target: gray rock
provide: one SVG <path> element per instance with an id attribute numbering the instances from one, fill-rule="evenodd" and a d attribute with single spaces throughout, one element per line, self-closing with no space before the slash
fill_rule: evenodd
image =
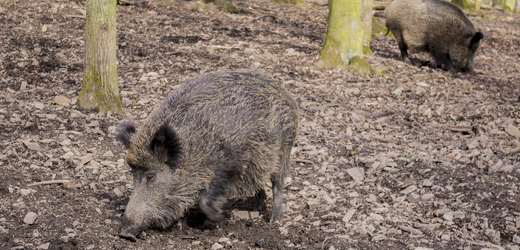
<path id="1" fill-rule="evenodd" d="M 400 192 L 402 194 L 406 195 L 411 193 L 415 191 L 416 189 L 417 191 L 417 187 L 414 185 L 410 185 L 412 186 L 409 186 L 405 189 Z"/>
<path id="2" fill-rule="evenodd" d="M 517 244 L 520 244 L 520 236 L 519 236 L 515 234 L 512 239 L 512 243 L 513 242 Z"/>
<path id="3" fill-rule="evenodd" d="M 245 220 L 249 219 L 249 212 L 247 211 L 239 211 L 235 210 L 231 213 L 233 213 L 234 218 L 238 219 L 242 219 Z"/>
<path id="4" fill-rule="evenodd" d="M 33 105 L 34 107 L 40 110 L 44 109 L 45 105 L 39 102 L 34 102 Z"/>
<path id="5" fill-rule="evenodd" d="M 444 234 L 441 236 L 441 240 L 445 241 L 449 241 L 450 239 L 450 235 L 448 234 Z"/>
<path id="6" fill-rule="evenodd" d="M 40 150 L 40 148 L 39 144 L 35 142 L 31 142 L 28 140 L 24 140 L 23 143 L 27 148 L 31 150 L 38 151 Z"/>
<path id="7" fill-rule="evenodd" d="M 421 196 L 421 200 L 424 202 L 432 200 L 434 198 L 434 194 L 428 193 L 429 194 L 425 194 Z"/>
<path id="8" fill-rule="evenodd" d="M 489 167 L 489 172 L 495 172 L 499 170 L 501 170 L 499 169 L 503 166 L 503 162 L 504 161 L 500 160 L 494 165 Z"/>
<path id="9" fill-rule="evenodd" d="M 249 213 L 250 217 L 254 219 L 254 218 L 258 218 L 260 216 L 258 211 L 250 211 Z"/>
<path id="10" fill-rule="evenodd" d="M 223 243 L 227 242 L 228 240 L 229 242 L 229 238 L 225 237 L 223 237 L 219 239 L 218 242 Z"/>
<path id="11" fill-rule="evenodd" d="M 343 222 L 348 223 L 349 223 L 349 222 L 355 213 L 356 211 L 356 209 L 349 209 L 345 215 L 342 219 Z"/>
<path id="12" fill-rule="evenodd" d="M 307 201 L 307 205 L 309 209 L 313 210 L 319 207 L 319 202 L 315 199 L 310 199 Z"/>
<path id="13" fill-rule="evenodd" d="M 49 242 L 47 243 L 42 244 L 37 247 L 38 250 L 47 250 L 49 248 L 50 244 Z"/>
<path id="14" fill-rule="evenodd" d="M 91 161 L 93 158 L 94 157 L 90 154 L 88 154 L 82 157 L 80 163 L 81 161 L 81 165 L 84 165 Z"/>
<path id="15" fill-rule="evenodd" d="M 24 218 L 23 222 L 27 224 L 34 224 L 35 221 L 38 216 L 37 214 L 33 212 L 29 212 L 29 214 L 28 212 Z"/>
<path id="16" fill-rule="evenodd" d="M 54 98 L 54 102 L 59 105 L 62 105 L 67 106 L 69 103 L 70 105 L 71 99 L 68 98 L 63 96 L 57 96 Z"/>
<path id="17" fill-rule="evenodd" d="M 373 241 L 380 241 L 386 239 L 386 236 L 384 235 L 377 235 L 373 237 L 372 240 Z"/>
<path id="18" fill-rule="evenodd" d="M 407 198 L 408 202 L 413 203 L 419 202 L 418 201 L 420 197 L 418 194 L 413 193 L 409 195 L 408 196 Z"/>
<path id="19" fill-rule="evenodd" d="M 518 128 L 511 124 L 509 124 L 506 128 L 505 132 L 512 136 L 519 137 L 520 137 L 520 130 Z"/>
<path id="20" fill-rule="evenodd" d="M 356 168 L 351 168 L 347 170 L 347 173 L 357 182 L 362 182 L 364 179 L 364 172 L 363 168 L 362 168 L 354 167 Z"/>

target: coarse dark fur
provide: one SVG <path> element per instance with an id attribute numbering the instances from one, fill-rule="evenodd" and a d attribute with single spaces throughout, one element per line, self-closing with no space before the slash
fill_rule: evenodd
<path id="1" fill-rule="evenodd" d="M 198 205 L 202 209 L 210 223 L 220 221 L 224 218 L 222 208 L 230 197 L 235 195 L 239 197 L 255 196 L 260 199 L 265 199 L 265 183 L 272 182 L 274 203 L 270 221 L 280 220 L 282 212 L 283 183 L 288 171 L 290 152 L 296 136 L 299 119 L 297 105 L 280 83 L 275 81 L 267 75 L 250 71 L 222 71 L 203 75 L 188 81 L 168 97 L 158 108 L 154 110 L 139 129 L 128 123 L 124 123 L 120 126 L 117 137 L 129 149 L 125 159 L 132 169 L 134 176 L 134 189 L 122 220 L 120 236 L 134 240 L 139 232 L 148 227 L 166 228 L 181 217 L 188 208 Z"/>
<path id="2" fill-rule="evenodd" d="M 396 38 L 401 54 L 402 59 L 406 62 L 410 62 L 407 51 L 409 48 L 418 51 L 429 52 L 435 60 L 436 66 L 443 67 L 452 73 L 456 73 L 456 69 L 472 72 L 474 55 L 479 46 L 484 36 L 482 32 L 475 27 L 459 7 L 443 0 L 395 0 L 387 6 L 385 11 L 386 19 L 386 25 Z"/>

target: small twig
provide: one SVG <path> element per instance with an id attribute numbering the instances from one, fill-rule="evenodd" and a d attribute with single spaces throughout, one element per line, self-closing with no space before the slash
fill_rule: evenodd
<path id="1" fill-rule="evenodd" d="M 325 248 L 324 247 L 325 242 L 329 239 L 332 239 L 332 237 L 325 237 L 325 239 L 322 244 L 321 249 Z"/>
<path id="2" fill-rule="evenodd" d="M 265 14 L 267 15 L 263 15 L 252 19 L 252 22 L 254 22 L 266 17 L 271 17 L 275 20 L 278 18 L 274 15 L 270 14 Z"/>
<path id="3" fill-rule="evenodd" d="M 50 181 L 46 181 L 38 182 L 27 185 L 29 187 L 39 185 L 56 184 L 63 184 L 71 182 L 68 180 L 52 180 Z"/>
<path id="4" fill-rule="evenodd" d="M 308 160 L 302 159 L 296 158 L 298 159 L 291 159 L 292 162 L 296 162 L 305 163 L 314 164 L 313 162 Z"/>
<path id="5" fill-rule="evenodd" d="M 85 19 L 86 17 L 87 16 L 79 15 L 66 15 L 67 17 L 74 18 L 80 18 Z"/>

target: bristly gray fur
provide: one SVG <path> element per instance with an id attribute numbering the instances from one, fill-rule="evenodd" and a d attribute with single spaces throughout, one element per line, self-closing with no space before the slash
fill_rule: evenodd
<path id="1" fill-rule="evenodd" d="M 473 71 L 473 61 L 474 55 L 479 46 L 484 36 L 482 32 L 474 27 L 474 26 L 464 13 L 455 5 L 443 0 L 395 0 L 387 6 L 385 11 L 386 19 L 386 25 L 393 34 L 397 41 L 401 52 L 401 56 L 404 61 L 409 62 L 407 50 L 412 49 L 418 51 L 429 52 L 435 60 L 436 66 L 439 67 L 444 66 L 445 69 L 455 73 L 457 69 L 462 70 Z"/>
<path id="2" fill-rule="evenodd" d="M 154 110 L 135 134 L 131 134 L 126 159 L 134 173 L 134 189 L 125 213 L 121 230 L 121 236 L 132 238 L 144 228 L 151 226 L 164 228 L 169 226 L 183 215 L 189 207 L 199 205 L 210 221 L 217 222 L 222 219 L 222 207 L 230 196 L 236 195 L 240 197 L 256 196 L 265 198 L 262 194 L 265 184 L 270 181 L 273 185 L 274 204 L 271 220 L 279 220 L 282 214 L 283 181 L 288 172 L 290 152 L 296 136 L 299 120 L 297 105 L 280 83 L 265 74 L 249 71 L 220 71 L 199 76 L 186 82 L 177 90 L 168 96 L 162 104 Z M 181 160 L 171 162 L 172 155 L 156 149 L 158 144 L 161 149 L 173 147 L 179 150 L 172 157 Z M 176 143 L 168 142 L 172 138 L 176 139 Z"/>

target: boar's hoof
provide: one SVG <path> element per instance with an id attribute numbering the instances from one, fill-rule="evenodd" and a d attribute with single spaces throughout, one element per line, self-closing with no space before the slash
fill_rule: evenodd
<path id="1" fill-rule="evenodd" d="M 204 223 L 201 228 L 201 230 L 213 230 L 217 228 L 218 224 L 207 219 L 206 219 Z"/>
<path id="2" fill-rule="evenodd" d="M 137 238 L 136 240 L 136 235 L 133 233 L 129 232 L 125 229 L 122 229 L 120 233 L 119 234 L 120 237 L 127 239 L 133 242 L 136 242 Z"/>

